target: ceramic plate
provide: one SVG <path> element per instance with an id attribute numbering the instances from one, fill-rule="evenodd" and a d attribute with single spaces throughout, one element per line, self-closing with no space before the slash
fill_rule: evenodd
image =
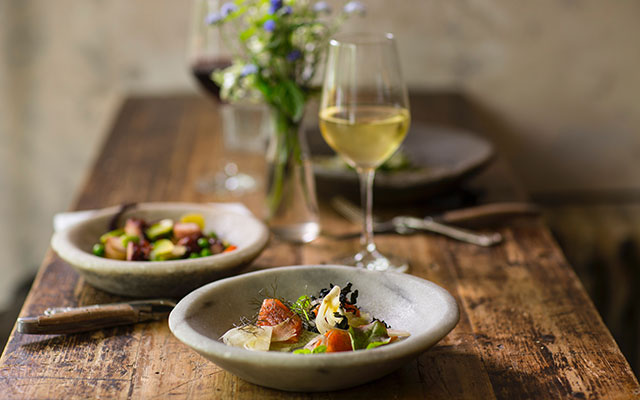
<path id="1" fill-rule="evenodd" d="M 169 315 L 169 328 L 178 339 L 220 367 L 252 383 L 286 391 L 324 391 L 341 389 L 361 384 L 382 377 L 423 353 L 451 331 L 458 321 L 459 313 L 456 302 L 446 290 L 431 282 L 407 274 L 377 272 L 341 266 L 308 265 L 276 268 L 242 275 L 211 283 L 186 296 Z M 275 287 L 277 298 L 295 299 L 304 294 L 316 294 L 330 283 L 343 286 L 352 281 L 354 289 L 359 289 L 358 305 L 364 310 L 388 323 L 392 328 L 409 331 L 412 335 L 403 341 L 369 350 L 350 352 L 306 355 L 287 353 L 253 351 L 225 345 L 218 339 L 229 329 L 240 322 L 241 317 L 254 316 L 257 310 L 251 300 L 262 297 L 261 293 Z"/>
<path id="2" fill-rule="evenodd" d="M 402 147 L 403 151 L 416 168 L 391 172 L 377 171 L 374 182 L 374 197 L 376 202 L 414 201 L 450 190 L 466 178 L 479 171 L 488 164 L 494 153 L 492 144 L 486 139 L 467 131 L 449 127 L 426 125 L 418 123 L 412 125 Z M 333 156 L 332 150 L 323 142 L 319 132 L 315 133 L 308 133 L 314 163 L 314 169 L 319 193 L 350 195 L 354 198 L 358 198 L 358 186 L 356 173 L 341 163 L 327 162 L 327 158 Z"/>
<path id="3" fill-rule="evenodd" d="M 139 203 L 121 216 L 119 226 L 123 225 L 126 218 L 132 216 L 152 221 L 168 218 L 176 220 L 186 213 L 201 213 L 205 219 L 205 231 L 214 231 L 223 239 L 237 246 L 236 250 L 203 258 L 153 262 L 147 261 L 124 261 L 107 259 L 93 255 L 91 251 L 93 244 L 98 242 L 100 236 L 109 230 L 109 223 L 120 208 L 114 207 L 96 212 L 89 218 L 64 230 L 55 233 L 51 242 L 52 248 L 93 286 L 111 293 L 135 297 L 180 297 L 194 289 L 212 281 L 235 274 L 245 267 L 259 255 L 268 242 L 269 234 L 267 227 L 260 221 L 253 217 L 210 205 L 204 205 L 189 203 Z"/>

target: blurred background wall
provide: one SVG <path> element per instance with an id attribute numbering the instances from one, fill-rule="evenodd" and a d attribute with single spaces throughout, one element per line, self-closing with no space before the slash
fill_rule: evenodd
<path id="1" fill-rule="evenodd" d="M 582 222 L 578 242 L 564 243 L 574 260 L 592 252 L 599 235 L 627 235 L 618 228 L 603 231 L 585 221 L 594 210 L 583 199 L 594 198 L 604 219 L 624 220 L 634 233 L 640 224 L 635 204 L 640 198 L 640 81 L 638 48 L 640 1 L 558 0 L 515 2 L 508 0 L 404 0 L 400 1 L 364 0 L 369 12 L 365 19 L 353 18 L 345 29 L 394 31 L 398 39 L 406 79 L 412 88 L 456 90 L 470 97 L 509 128 L 502 131 L 486 132 L 515 169 L 535 198 L 548 205 L 550 223 L 560 234 L 576 235 L 571 228 Z M 196 92 L 186 60 L 190 5 L 188 1 L 162 0 L 0 0 L 0 255 L 0 311 L 9 307 L 15 285 L 33 276 L 47 248 L 53 214 L 68 208 L 123 97 L 132 93 Z M 633 218 L 619 215 L 621 195 Z M 620 249 L 612 243 L 602 251 L 610 256 Z M 587 272 L 585 278 L 588 289 L 598 288 Z M 633 272 L 622 267 L 622 278 Z"/>

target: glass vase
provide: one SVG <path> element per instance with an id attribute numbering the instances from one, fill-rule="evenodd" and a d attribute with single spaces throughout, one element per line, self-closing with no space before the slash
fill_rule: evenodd
<path id="1" fill-rule="evenodd" d="M 272 108 L 271 113 L 274 126 L 267 151 L 267 163 L 268 167 L 267 180 L 266 212 L 268 225 L 275 236 L 283 240 L 298 243 L 305 243 L 310 242 L 318 236 L 320 230 L 319 216 L 313 171 L 302 120 L 294 121 L 285 114 L 276 109 Z"/>

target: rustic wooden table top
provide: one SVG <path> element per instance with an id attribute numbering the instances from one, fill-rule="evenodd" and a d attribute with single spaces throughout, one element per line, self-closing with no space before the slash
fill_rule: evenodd
<path id="1" fill-rule="evenodd" d="M 481 248 L 426 234 L 405 237 L 381 235 L 377 241 L 382 250 L 391 248 L 410 257 L 411 273 L 445 287 L 457 299 L 462 315 L 456 328 L 437 345 L 406 366 L 384 378 L 353 389 L 330 393 L 290 393 L 262 388 L 240 380 L 199 356 L 172 336 L 165 321 L 66 336 L 23 335 L 13 332 L 0 360 L 0 393 L 2 398 L 225 398 L 243 399 L 264 398 L 419 398 L 442 399 L 460 398 L 505 399 L 560 398 L 628 398 L 640 396 L 640 386 L 628 364 L 545 225 L 537 218 L 515 218 L 497 227 L 507 240 L 495 248 Z M 220 116 L 212 102 L 204 98 L 175 96 L 163 98 L 134 98 L 126 101 L 107 140 L 72 209 L 90 209 L 132 201 L 243 201 L 255 214 L 262 215 L 262 195 L 257 193 L 238 198 L 199 194 L 194 188 L 196 178 L 224 164 L 220 156 Z M 49 251 L 21 312 L 21 316 L 41 314 L 47 307 L 85 305 L 123 300 L 88 286 L 66 263 Z M 336 242 L 322 237 L 309 245 L 293 245 L 273 240 L 251 269 L 286 265 L 324 263 L 355 250 L 358 240 Z M 473 125 L 477 118 L 460 96 L 444 94 L 412 98 L 413 119 L 465 126 Z M 523 199 L 521 190 L 500 161 L 471 182 L 484 201 Z M 333 232 L 355 231 L 359 228 L 343 220 L 321 202 L 323 228 Z M 243 170 L 262 171 L 265 163 L 259 156 L 238 156 Z"/>

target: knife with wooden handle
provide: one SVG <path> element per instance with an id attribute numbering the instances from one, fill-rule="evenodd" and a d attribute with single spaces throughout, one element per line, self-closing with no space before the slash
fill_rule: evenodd
<path id="1" fill-rule="evenodd" d="M 83 332 L 118 326 L 134 324 L 140 322 L 155 320 L 166 318 L 175 305 L 175 301 L 164 299 L 117 303 L 92 305 L 83 307 L 55 308 L 46 310 L 43 315 L 17 318 L 17 331 L 26 334 L 62 334 Z"/>
<path id="2" fill-rule="evenodd" d="M 447 211 L 433 218 L 435 220 L 439 222 L 454 224 L 465 224 L 469 223 L 478 224 L 485 224 L 503 220 L 506 218 L 518 216 L 531 216 L 538 215 L 540 211 L 539 207 L 532 203 L 520 202 L 500 202 L 474 206 L 455 210 Z"/>

